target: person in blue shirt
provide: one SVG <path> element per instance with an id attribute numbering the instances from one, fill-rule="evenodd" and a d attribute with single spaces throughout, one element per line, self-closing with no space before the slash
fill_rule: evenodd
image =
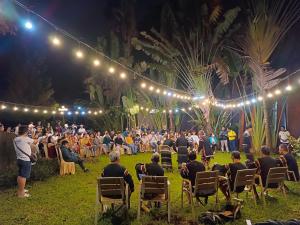
<path id="1" fill-rule="evenodd" d="M 211 133 L 210 137 L 209 138 L 209 142 L 211 147 L 213 151 L 214 152 L 215 152 L 217 144 L 217 137 L 213 134 L 215 133 Z"/>
<path id="2" fill-rule="evenodd" d="M 64 161 L 69 162 L 73 162 L 79 165 L 84 172 L 88 172 L 89 171 L 83 164 L 83 160 L 75 153 L 70 150 L 69 146 L 69 142 L 67 140 L 63 140 L 61 143 L 61 148 L 62 156 L 64 160 Z"/>

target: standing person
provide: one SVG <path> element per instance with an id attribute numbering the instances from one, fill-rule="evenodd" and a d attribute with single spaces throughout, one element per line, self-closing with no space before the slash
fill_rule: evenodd
<path id="1" fill-rule="evenodd" d="M 252 127 L 250 126 L 248 127 L 247 127 L 243 134 L 243 149 L 245 153 L 246 154 L 250 154 L 250 150 L 252 145 L 251 144 L 251 135 Z"/>
<path id="2" fill-rule="evenodd" d="M 200 130 L 199 133 L 199 139 L 202 140 L 202 144 L 200 145 L 199 146 L 198 152 L 200 152 L 201 150 L 202 160 L 203 164 L 207 166 L 208 169 L 210 169 L 210 160 L 213 156 L 213 151 L 209 142 L 208 138 L 206 136 L 204 131 L 202 130 Z"/>
<path id="3" fill-rule="evenodd" d="M 181 146 L 187 147 L 188 149 L 189 145 L 188 140 L 186 138 L 184 132 L 180 132 L 180 136 L 177 138 L 176 142 L 176 146 L 177 148 Z"/>
<path id="4" fill-rule="evenodd" d="M 228 151 L 229 153 L 228 142 L 228 132 L 225 127 L 222 127 L 221 132 L 220 130 L 219 138 L 221 145 L 221 150 L 223 153 L 225 149 L 227 153 Z"/>
<path id="5" fill-rule="evenodd" d="M 18 189 L 17 193 L 18 197 L 23 198 L 30 197 L 27 190 L 25 188 L 26 183 L 26 179 L 30 178 L 31 168 L 31 162 L 30 157 L 31 153 L 31 149 L 30 144 L 34 144 L 34 140 L 28 137 L 27 132 L 28 134 L 28 126 L 20 126 L 19 129 L 19 134 L 13 141 L 17 159 L 18 171 L 17 184 L 18 182 Z"/>
<path id="6" fill-rule="evenodd" d="M 284 126 L 281 126 L 280 128 L 279 135 L 278 133 L 280 144 L 284 144 L 288 145 L 289 144 L 289 140 L 288 139 L 290 135 L 290 132 L 287 130 L 286 129 Z"/>
<path id="7" fill-rule="evenodd" d="M 197 149 L 199 145 L 199 138 L 197 134 L 196 135 L 196 131 L 193 131 L 192 134 L 191 138 L 192 136 L 194 150 L 198 150 Z"/>
<path id="8" fill-rule="evenodd" d="M 237 138 L 236 132 L 232 129 L 228 128 L 228 136 L 230 149 L 231 153 L 232 151 L 236 151 L 236 136 Z"/>
<path id="9" fill-rule="evenodd" d="M 82 124 L 81 124 L 79 129 L 78 130 L 78 134 L 85 134 L 86 132 L 86 130 Z"/>
<path id="10" fill-rule="evenodd" d="M 214 153 L 216 151 L 217 141 L 217 139 L 214 133 L 211 133 L 210 137 L 209 138 L 210 145 Z"/>
<path id="11" fill-rule="evenodd" d="M 150 132 L 152 133 L 149 135 L 149 142 L 153 152 L 157 152 L 158 150 L 158 142 L 157 144 L 158 140 L 157 137 L 154 132 Z"/>

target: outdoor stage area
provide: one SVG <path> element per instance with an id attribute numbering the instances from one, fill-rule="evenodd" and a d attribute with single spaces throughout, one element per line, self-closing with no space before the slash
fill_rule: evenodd
<path id="1" fill-rule="evenodd" d="M 107 156 L 100 156 L 101 157 L 85 163 L 90 170 L 90 173 L 83 173 L 81 169 L 76 166 L 76 174 L 67 176 L 56 176 L 46 180 L 47 181 L 32 182 L 27 186 L 32 196 L 28 199 L 18 199 L 16 196 L 16 188 L 10 189 L 0 192 L 0 225 L 27 224 L 41 224 L 45 225 L 62 224 L 80 224 L 85 225 L 94 223 L 96 187 L 96 180 L 109 160 Z M 285 200 L 281 193 L 273 190 L 269 193 L 273 198 L 267 198 L 265 208 L 260 200 L 256 208 L 251 197 L 247 199 L 245 193 L 240 196 L 245 202 L 242 211 L 242 218 L 232 223 L 236 225 L 246 224 L 245 220 L 250 218 L 252 222 L 264 221 L 268 219 L 285 219 L 300 218 L 300 212 L 299 202 L 300 198 L 300 191 L 299 184 L 287 182 L 286 183 L 290 190 Z M 151 153 L 141 153 L 136 156 L 121 156 L 121 164 L 127 168 L 133 177 L 135 184 L 135 191 L 131 197 L 131 208 L 129 214 L 131 220 L 130 224 L 163 224 L 167 224 L 167 220 L 166 207 L 163 205 L 161 209 L 157 209 L 152 213 L 142 213 L 142 219 L 140 223 L 135 220 L 137 212 L 138 186 L 138 182 L 135 172 L 135 167 L 136 163 L 145 163 L 150 162 Z M 182 179 L 177 169 L 174 169 L 173 173 L 169 172 L 165 174 L 168 177 L 171 184 L 171 224 L 190 224 L 192 216 L 190 207 L 185 196 L 184 206 L 182 210 L 180 204 Z M 213 161 L 222 164 L 231 162 L 230 153 L 217 153 Z M 206 209 L 202 206 L 196 206 L 196 211 L 198 215 L 210 208 L 213 208 L 214 199 L 211 198 Z M 177 166 L 177 155 L 173 155 L 173 165 Z M 225 204 L 225 200 L 220 192 L 221 206 Z M 103 221 L 97 224 L 108 224 Z"/>

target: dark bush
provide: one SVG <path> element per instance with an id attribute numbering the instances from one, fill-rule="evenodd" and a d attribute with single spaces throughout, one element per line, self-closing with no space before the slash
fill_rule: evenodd
<path id="1" fill-rule="evenodd" d="M 54 159 L 54 160 L 39 159 L 37 163 L 36 164 L 32 166 L 31 176 L 29 180 L 29 182 L 34 181 L 39 181 L 44 180 L 52 176 L 58 175 L 59 170 L 58 161 Z M 16 166 L 15 169 L 11 169 L 4 172 L 1 172 L 0 177 L 0 189 L 3 189 L 12 187 L 16 185 L 16 180 L 18 173 Z"/>

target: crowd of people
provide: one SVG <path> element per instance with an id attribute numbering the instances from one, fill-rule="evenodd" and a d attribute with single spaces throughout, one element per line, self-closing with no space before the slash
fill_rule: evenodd
<path id="1" fill-rule="evenodd" d="M 247 127 L 243 135 L 243 148 L 247 157 L 247 161 L 242 163 L 239 151 L 237 151 L 236 136 L 236 132 L 231 129 L 222 128 L 219 135 L 211 134 L 208 137 L 203 130 L 188 132 L 171 132 L 164 130 L 158 132 L 142 127 L 129 130 L 127 128 L 122 132 L 106 131 L 104 132 L 88 130 L 82 124 L 78 126 L 74 124 L 70 126 L 66 124 L 62 126 L 59 121 L 54 128 L 49 123 L 43 127 L 41 123 L 17 126 L 13 129 L 4 129 L 2 124 L 1 132 L 14 132 L 17 136 L 14 140 L 14 144 L 17 157 L 17 163 L 19 168 L 18 185 L 18 197 L 29 197 L 28 191 L 25 188 L 26 180 L 30 175 L 31 166 L 32 162 L 31 157 L 34 151 L 39 157 L 52 158 L 57 158 L 57 153 L 56 148 L 59 147 L 62 153 L 63 159 L 68 162 L 73 162 L 79 165 L 84 172 L 88 172 L 83 163 L 85 157 L 94 157 L 100 154 L 108 154 L 110 159 L 111 163 L 105 167 L 102 176 L 107 177 L 124 177 L 124 179 L 129 185 L 131 193 L 134 191 L 134 184 L 133 179 L 128 170 L 120 165 L 120 158 L 123 153 L 129 155 L 147 151 L 154 152 L 150 163 L 136 165 L 137 177 L 139 180 L 143 175 L 164 176 L 164 169 L 159 165 L 160 157 L 158 153 L 160 145 L 167 145 L 174 154 L 178 151 L 178 147 L 185 146 L 188 150 L 188 162 L 181 165 L 180 173 L 182 177 L 190 180 L 193 186 L 195 181 L 196 173 L 211 169 L 210 168 L 209 162 L 215 151 L 219 148 L 221 152 L 231 152 L 232 163 L 225 165 L 214 165 L 212 169 L 218 169 L 222 168 L 223 173 L 229 177 L 230 181 L 229 183 L 230 187 L 226 186 L 227 182 L 219 181 L 220 189 L 228 199 L 228 190 L 232 189 L 237 170 L 248 168 L 256 168 L 262 179 L 264 185 L 265 183 L 267 174 L 270 168 L 278 166 L 287 166 L 289 170 L 294 172 L 297 181 L 299 178 L 299 173 L 297 163 L 294 157 L 289 151 L 287 146 L 288 136 L 285 129 L 281 130 L 280 140 L 281 144 L 279 150 L 281 157 L 277 159 L 271 157 L 269 148 L 263 146 L 261 150 L 263 156 L 255 161 L 253 156 L 250 152 L 251 144 L 251 127 Z M 197 154 L 201 154 L 201 161 L 197 161 Z M 147 206 L 143 206 L 144 210 L 147 210 Z"/>

